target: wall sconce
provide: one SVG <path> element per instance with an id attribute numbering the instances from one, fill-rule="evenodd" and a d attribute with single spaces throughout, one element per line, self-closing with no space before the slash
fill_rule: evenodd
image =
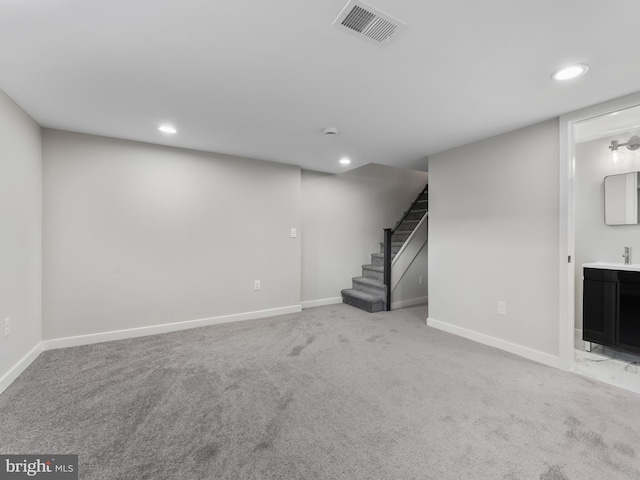
<path id="1" fill-rule="evenodd" d="M 640 136 L 633 135 L 626 143 L 620 143 L 616 140 L 612 141 L 610 146 L 608 147 L 611 151 L 607 157 L 607 163 L 614 166 L 618 165 L 625 161 L 625 154 L 624 150 L 619 150 L 619 146 L 620 147 L 626 146 L 627 149 L 633 151 L 640 149 Z"/>

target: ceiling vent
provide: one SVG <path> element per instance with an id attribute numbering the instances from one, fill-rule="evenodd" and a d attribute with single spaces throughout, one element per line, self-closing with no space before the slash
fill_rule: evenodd
<path id="1" fill-rule="evenodd" d="M 333 23 L 336 28 L 348 32 L 372 43 L 382 46 L 386 46 L 394 38 L 406 27 L 405 23 L 375 8 L 360 0 L 350 0 Z"/>

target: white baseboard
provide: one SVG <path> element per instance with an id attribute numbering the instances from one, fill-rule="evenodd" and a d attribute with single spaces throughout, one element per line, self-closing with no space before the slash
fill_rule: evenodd
<path id="1" fill-rule="evenodd" d="M 262 318 L 266 318 L 286 314 L 301 312 L 301 305 L 295 305 L 286 307 L 215 317 L 180 322 L 106 332 L 62 338 L 47 340 L 43 341 L 45 350 L 48 350 L 78 346 L 139 337 L 166 333 L 200 327 Z"/>
<path id="2" fill-rule="evenodd" d="M 405 300 L 393 302 L 391 302 L 391 310 L 409 307 L 421 304 L 428 303 L 428 296 L 423 296 L 425 297 L 420 297 L 412 299 Z"/>
<path id="3" fill-rule="evenodd" d="M 450 333 L 490 346 L 503 350 L 546 365 L 557 368 L 562 368 L 560 358 L 549 354 L 520 345 L 454 325 L 431 318 L 427 318 L 427 325 L 434 328 Z"/>
<path id="4" fill-rule="evenodd" d="M 586 349 L 584 347 L 583 333 L 583 330 L 581 329 L 575 328 L 574 331 L 574 349 L 582 350 Z"/>
<path id="5" fill-rule="evenodd" d="M 44 351 L 62 348 L 92 344 L 171 332 L 212 325 L 271 317 L 281 315 L 300 312 L 302 308 L 300 304 L 291 306 L 265 310 L 187 321 L 114 331 L 47 340 L 41 341 L 0 379 L 0 394 Z"/>
<path id="6" fill-rule="evenodd" d="M 328 298 L 310 301 L 305 301 L 301 302 L 302 308 L 303 309 L 330 305 L 342 303 L 343 301 L 342 297 L 331 297 L 333 298 Z"/>
<path id="7" fill-rule="evenodd" d="M 2 377 L 0 379 L 0 394 L 19 377 L 44 350 L 43 342 L 40 342 L 30 351 Z"/>

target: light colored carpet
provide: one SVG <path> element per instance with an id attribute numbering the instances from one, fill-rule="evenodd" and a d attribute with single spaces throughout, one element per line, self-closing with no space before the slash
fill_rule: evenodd
<path id="1" fill-rule="evenodd" d="M 369 314 L 342 304 L 275 318 L 221 325 L 156 336 L 46 352 L 0 397 L 0 452 L 5 453 L 79 453 L 81 479 L 338 479 L 637 480 L 640 476 L 640 396 L 569 373 L 561 372 L 425 326 L 426 306 Z"/>

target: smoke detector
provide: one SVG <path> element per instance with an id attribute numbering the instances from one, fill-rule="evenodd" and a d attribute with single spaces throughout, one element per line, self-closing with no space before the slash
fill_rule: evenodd
<path id="1" fill-rule="evenodd" d="M 337 135 L 338 131 L 339 130 L 335 127 L 328 127 L 324 129 L 323 130 L 324 134 L 329 136 L 333 135 Z"/>
<path id="2" fill-rule="evenodd" d="M 356 36 L 362 39 L 381 46 L 386 46 L 406 27 L 405 23 L 360 0 L 349 0 L 345 7 L 334 21 L 332 25 L 341 30 Z"/>

